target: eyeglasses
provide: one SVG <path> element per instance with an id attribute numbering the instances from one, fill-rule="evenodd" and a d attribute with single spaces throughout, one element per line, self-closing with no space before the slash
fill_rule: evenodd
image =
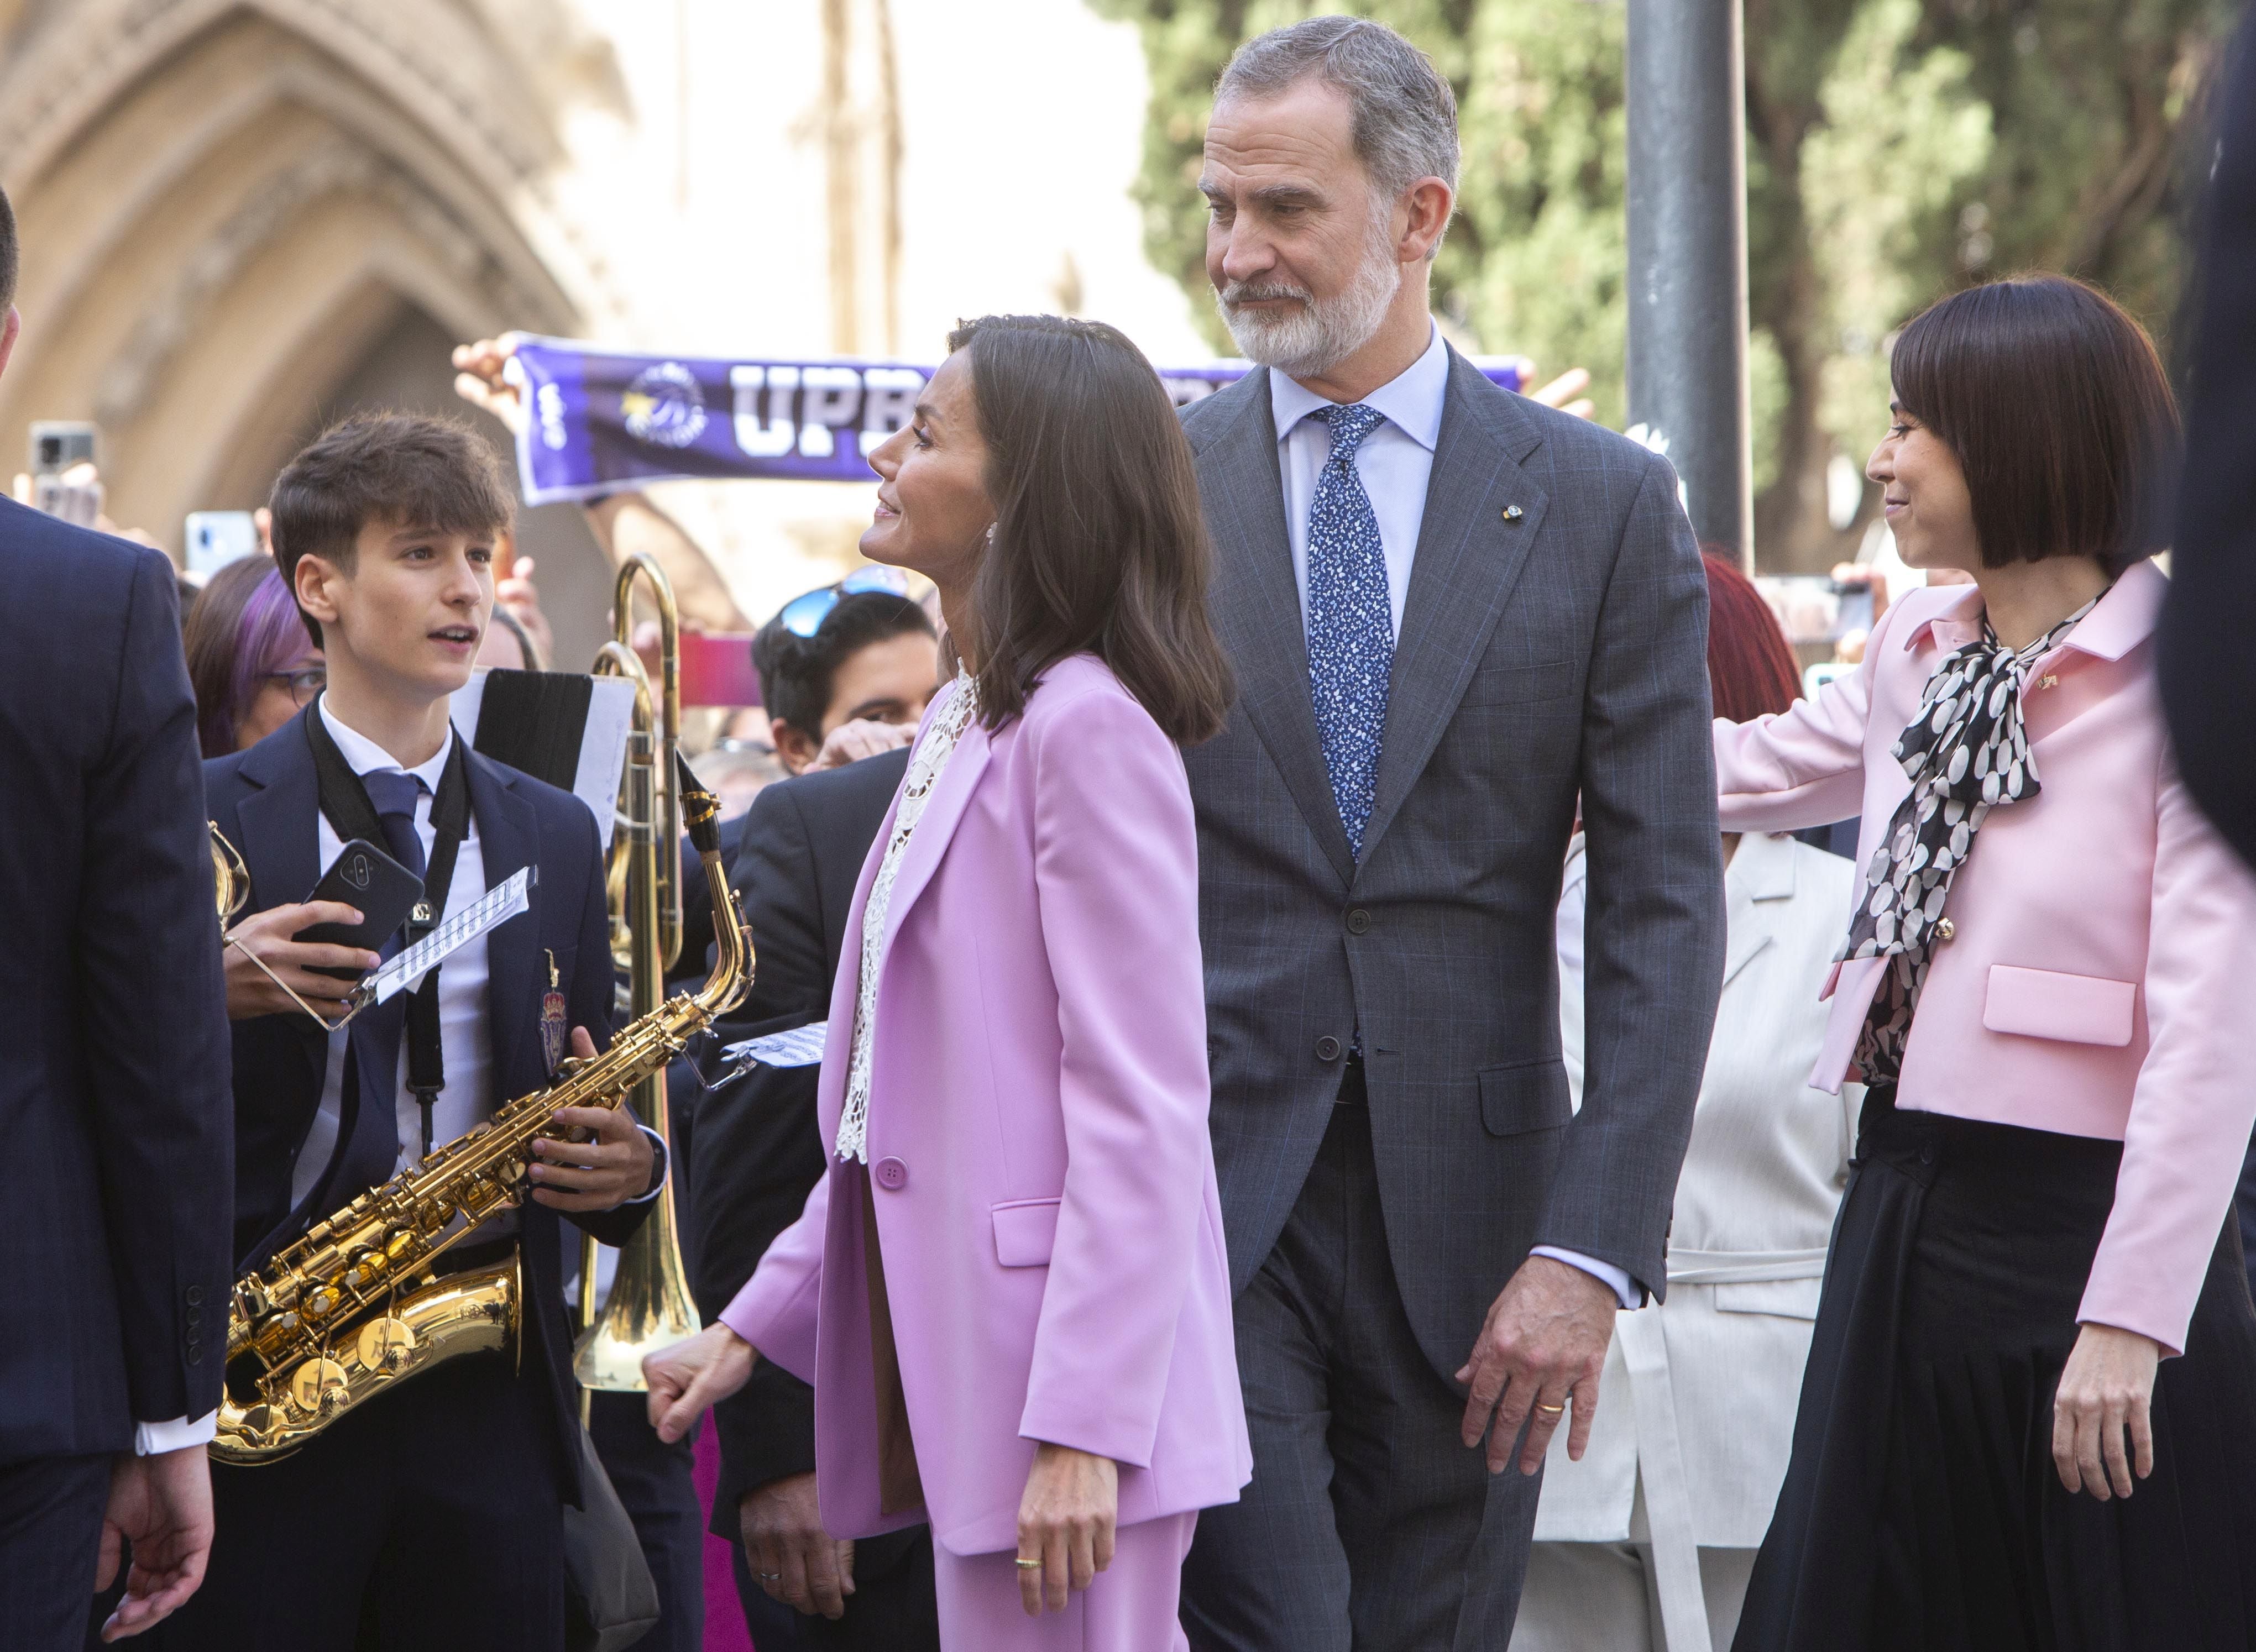
<path id="1" fill-rule="evenodd" d="M 785 629 L 803 640 L 815 637 L 842 596 L 880 591 L 906 599 L 908 587 L 906 575 L 894 566 L 874 566 L 858 569 L 834 585 L 804 594 L 786 604 L 778 615 Z"/>
<path id="2" fill-rule="evenodd" d="M 327 676 L 325 665 L 288 671 L 272 671 L 263 674 L 266 679 L 279 683 L 286 686 L 296 705 L 303 707 L 326 687 Z"/>

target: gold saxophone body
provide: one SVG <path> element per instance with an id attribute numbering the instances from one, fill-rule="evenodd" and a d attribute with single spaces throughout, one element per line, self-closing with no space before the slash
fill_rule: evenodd
<path id="1" fill-rule="evenodd" d="M 356 1406 L 444 1361 L 468 1353 L 506 1348 L 516 1341 L 523 1304 L 518 1260 L 440 1277 L 434 1272 L 441 1255 L 490 1216 L 521 1203 L 532 1142 L 561 1135 L 552 1119 L 559 1107 L 617 1107 L 639 1082 L 659 1074 L 691 1038 L 739 1002 L 751 980 L 754 957 L 737 901 L 720 863 L 716 798 L 684 783 L 683 815 L 713 896 L 717 953 L 712 974 L 700 992 L 676 995 L 621 1030 L 603 1054 L 566 1063 L 553 1086 L 519 1098 L 384 1185 L 364 1192 L 234 1286 L 227 1347 L 228 1376 L 211 1454 L 225 1463 L 257 1464 L 286 1457 Z"/>

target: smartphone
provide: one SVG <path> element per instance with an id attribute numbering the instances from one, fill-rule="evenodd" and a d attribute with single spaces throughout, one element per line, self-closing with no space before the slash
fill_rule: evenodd
<path id="1" fill-rule="evenodd" d="M 699 634 L 684 631 L 680 637 L 682 705 L 687 706 L 750 706 L 762 704 L 758 672 L 752 665 L 751 649 L 752 633 Z"/>
<path id="2" fill-rule="evenodd" d="M 30 426 L 30 471 L 34 476 L 58 475 L 76 465 L 95 462 L 97 426 L 88 421 L 35 420 Z"/>
<path id="3" fill-rule="evenodd" d="M 186 517 L 184 537 L 187 573 L 206 578 L 223 566 L 261 550 L 255 522 L 250 511 L 194 511 Z"/>
<path id="4" fill-rule="evenodd" d="M 401 927 L 423 894 L 423 880 L 378 847 L 357 838 L 343 845 L 335 861 L 306 898 L 307 903 L 335 900 L 360 910 L 363 921 L 359 924 L 318 924 L 297 933 L 293 938 L 301 942 L 334 944 L 376 952 Z M 336 979 L 357 981 L 364 972 L 342 968 L 327 968 L 317 971 Z"/>

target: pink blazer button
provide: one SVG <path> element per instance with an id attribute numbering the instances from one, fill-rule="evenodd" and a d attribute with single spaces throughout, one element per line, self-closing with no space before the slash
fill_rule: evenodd
<path id="1" fill-rule="evenodd" d="M 875 1178 L 879 1185 L 889 1191 L 898 1191 L 905 1185 L 909 1175 L 906 1163 L 898 1157 L 888 1156 L 879 1161 L 875 1169 Z"/>

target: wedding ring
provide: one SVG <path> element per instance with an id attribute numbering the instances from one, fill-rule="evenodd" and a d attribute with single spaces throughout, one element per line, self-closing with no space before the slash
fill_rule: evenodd
<path id="1" fill-rule="evenodd" d="M 1566 1408 L 1563 1403 L 1555 1405 L 1538 1405 L 1535 1409 L 1550 1415 L 1562 1414 Z"/>
<path id="2" fill-rule="evenodd" d="M 1040 1570 L 1044 1563 L 1039 1558 L 1022 1558 L 1015 1560 L 1015 1565 L 1021 1569 Z"/>

